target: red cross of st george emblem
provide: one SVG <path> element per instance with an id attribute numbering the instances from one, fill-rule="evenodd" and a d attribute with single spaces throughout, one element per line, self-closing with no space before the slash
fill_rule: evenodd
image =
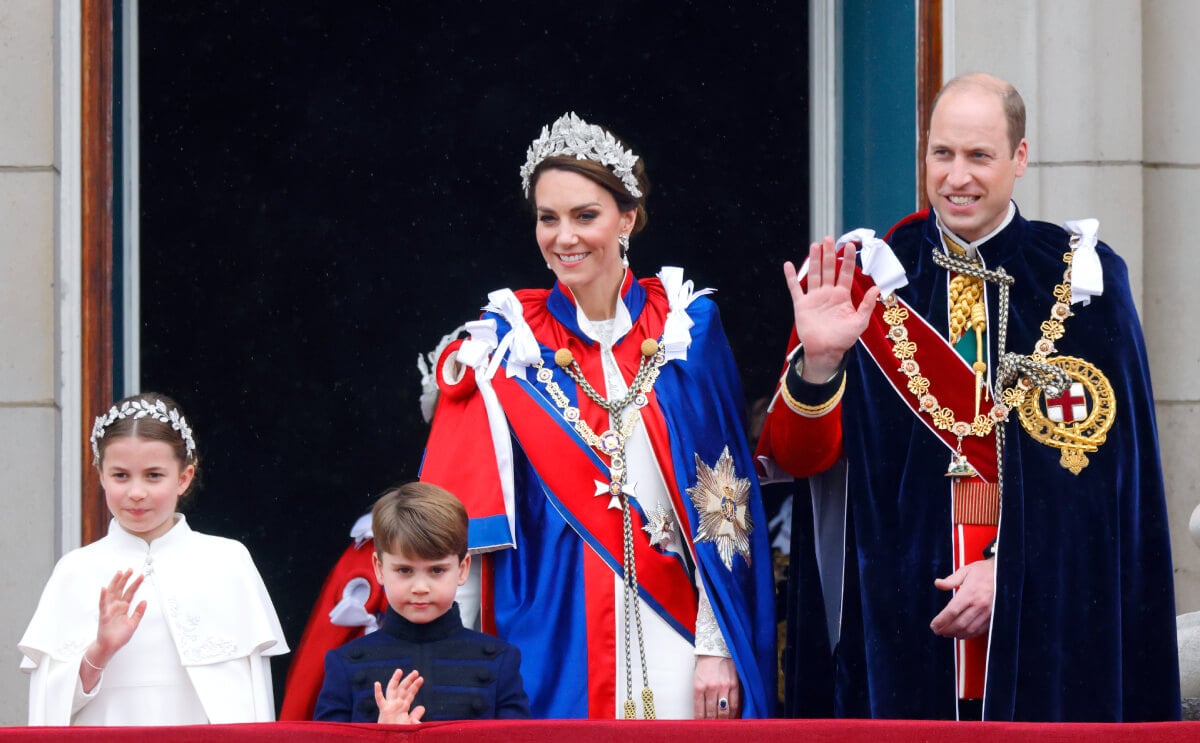
<path id="1" fill-rule="evenodd" d="M 1086 417 L 1087 413 L 1086 405 L 1087 401 L 1082 383 L 1074 382 L 1061 396 L 1045 400 L 1048 418 L 1053 421 L 1069 423 L 1081 420 Z"/>

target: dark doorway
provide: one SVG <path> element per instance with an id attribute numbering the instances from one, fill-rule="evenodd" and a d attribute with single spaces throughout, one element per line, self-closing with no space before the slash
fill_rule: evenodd
<path id="1" fill-rule="evenodd" d="M 779 264 L 804 254 L 809 239 L 806 3 L 643 3 L 621 0 L 601 4 L 329 2 L 249 3 L 218 0 L 202 3 L 142 3 L 140 12 L 142 385 L 179 398 L 196 429 L 205 473 L 190 518 L 199 530 L 244 540 L 263 574 L 294 646 L 327 570 L 348 542 L 348 529 L 383 487 L 416 477 L 427 429 L 419 413 L 416 357 L 459 323 L 476 315 L 490 289 L 547 285 L 551 279 L 538 255 L 517 174 L 527 146 L 545 125 L 567 110 L 615 130 L 645 158 L 651 182 L 648 229 L 633 242 L 632 266 L 643 277 L 666 265 L 683 265 L 698 287 L 716 287 L 725 327 L 741 365 L 748 400 L 771 393 L 791 318 Z M 276 689 L 283 688 L 286 656 L 276 669 Z"/>

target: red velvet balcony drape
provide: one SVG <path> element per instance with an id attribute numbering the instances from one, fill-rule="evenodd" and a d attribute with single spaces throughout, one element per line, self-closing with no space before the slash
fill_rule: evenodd
<path id="1" fill-rule="evenodd" d="M 1200 740 L 1200 722 L 1168 723 L 1092 724 L 965 723 L 920 721 L 781 720 L 717 722 L 692 721 L 517 721 L 428 723 L 413 727 L 311 722 L 160 728 L 0 728 L 0 743 L 15 741 L 75 741 L 91 743 L 115 743 L 141 739 L 158 743 L 206 743 L 210 741 L 235 741 L 239 743 L 293 743 L 310 740 L 335 741 L 382 741 L 412 743 L 478 743 L 483 740 L 510 743 L 610 743 L 614 741 L 652 741 L 656 743 L 729 743 L 732 739 L 749 743 L 858 743 L 925 743 L 933 741 L 970 741 L 974 743 L 1070 743 L 1100 740 L 1112 743 L 1189 743 Z"/>

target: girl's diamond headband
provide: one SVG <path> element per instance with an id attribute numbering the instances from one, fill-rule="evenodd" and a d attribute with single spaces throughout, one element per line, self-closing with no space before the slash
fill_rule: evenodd
<path id="1" fill-rule="evenodd" d="M 178 432 L 185 445 L 186 456 L 189 461 L 195 461 L 195 444 L 191 430 L 185 419 L 176 408 L 168 409 L 162 400 L 150 401 L 142 399 L 124 402 L 119 409 L 115 404 L 107 413 L 96 418 L 91 436 L 91 444 L 94 456 L 94 464 L 98 464 L 100 460 L 98 441 L 104 437 L 107 428 L 117 420 L 132 417 L 136 419 L 148 417 L 169 425 Z"/>
<path id="2" fill-rule="evenodd" d="M 633 169 L 639 158 L 632 151 L 624 149 L 614 136 L 599 126 L 589 124 L 572 112 L 563 115 L 548 128 L 543 126 L 541 136 L 533 141 L 527 152 L 527 160 L 520 170 L 525 197 L 529 197 L 531 177 L 536 167 L 547 157 L 560 156 L 573 156 L 577 159 L 588 159 L 608 167 L 622 182 L 629 194 L 635 198 L 643 196 Z"/>

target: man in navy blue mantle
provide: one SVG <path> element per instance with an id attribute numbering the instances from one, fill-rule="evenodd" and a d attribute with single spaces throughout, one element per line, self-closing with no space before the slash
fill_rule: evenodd
<path id="1" fill-rule="evenodd" d="M 793 560 L 801 560 L 792 598 L 805 622 L 791 627 L 787 708 L 811 716 L 1058 721 L 1178 720 L 1180 709 L 1172 566 L 1147 356 L 1123 261 L 1097 237 L 1095 219 L 1058 226 L 1023 219 L 1010 197 L 1027 164 L 1023 103 L 1012 85 L 988 75 L 956 77 L 938 94 L 930 121 L 926 186 L 932 209 L 902 220 L 883 243 L 864 231 L 840 254 L 830 238 L 811 247 L 807 271 L 784 265 L 796 315 L 787 366 L 760 441 L 759 455 L 812 486 L 811 511 L 797 504 Z"/>

